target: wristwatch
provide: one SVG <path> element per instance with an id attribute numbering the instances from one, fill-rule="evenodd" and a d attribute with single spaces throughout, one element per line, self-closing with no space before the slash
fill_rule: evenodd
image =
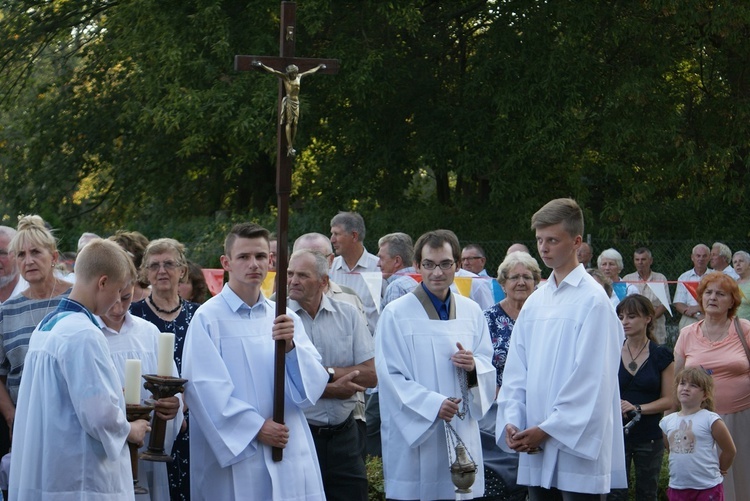
<path id="1" fill-rule="evenodd" d="M 335 373 L 335 371 L 333 367 L 328 367 L 326 369 L 329 375 L 328 383 L 332 383 L 334 379 Z"/>

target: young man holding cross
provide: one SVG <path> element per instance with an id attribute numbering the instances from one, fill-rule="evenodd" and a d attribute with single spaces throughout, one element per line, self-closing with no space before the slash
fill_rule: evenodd
<path id="1" fill-rule="evenodd" d="M 229 280 L 220 293 L 205 303 L 195 314 L 186 336 L 183 359 L 183 376 L 189 380 L 186 386 L 185 399 L 190 408 L 191 496 L 193 500 L 270 499 L 322 501 L 325 496 L 313 441 L 303 410 L 315 404 L 325 390 L 329 377 L 298 316 L 287 309 L 287 315 L 275 316 L 275 305 L 261 294 L 261 285 L 268 272 L 269 256 L 269 231 L 255 224 L 243 223 L 234 226 L 226 238 L 222 266 L 229 274 Z M 276 339 L 286 343 L 285 406 L 284 424 L 272 421 L 274 368 L 274 349 Z M 283 460 L 275 463 L 272 458 L 272 447 L 283 448 Z"/>

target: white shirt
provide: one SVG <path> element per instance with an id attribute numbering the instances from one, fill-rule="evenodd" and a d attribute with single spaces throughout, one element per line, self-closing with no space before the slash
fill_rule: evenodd
<path id="1" fill-rule="evenodd" d="M 699 275 L 693 267 L 679 276 L 675 294 L 673 302 L 685 304 L 688 306 L 697 306 L 698 303 L 682 282 L 699 282 L 708 273 L 712 272 L 711 268 L 706 270 L 703 275 Z"/>
<path id="2" fill-rule="evenodd" d="M 473 300 L 479 305 L 482 310 L 486 310 L 495 304 L 494 297 L 492 290 L 492 279 L 488 277 L 480 278 L 480 276 L 467 270 L 460 268 L 455 273 L 455 277 L 468 277 L 472 278 L 470 297 Z M 450 288 L 455 292 L 458 293 L 458 289 L 454 281 Z"/>
<path id="3" fill-rule="evenodd" d="M 363 302 L 367 318 L 368 328 L 372 334 L 374 334 L 379 316 L 379 312 L 372 295 L 364 280 L 359 274 L 363 272 L 380 272 L 378 265 L 378 257 L 369 253 L 366 249 L 363 249 L 363 253 L 353 268 L 349 268 L 342 256 L 337 256 L 332 263 L 329 273 L 329 277 L 337 283 L 348 287 L 354 290 Z M 382 296 L 383 288 L 381 284 L 380 296 Z"/>
<path id="4" fill-rule="evenodd" d="M 197 310 L 187 332 L 183 354 L 183 377 L 187 379 L 185 398 L 190 410 L 190 453 L 191 497 L 194 501 L 242 499 L 325 501 L 325 496 L 313 440 L 302 409 L 315 405 L 328 382 L 328 375 L 298 316 L 288 309 L 287 313 L 295 320 L 294 348 L 286 354 L 285 412 L 284 420 L 291 436 L 280 462 L 273 462 L 270 447 L 260 442 L 258 434 L 266 419 L 271 418 L 273 406 L 274 342 L 272 338 L 272 327 L 275 316 L 275 304 L 261 296 L 258 302 L 250 308 L 226 284 L 220 294 L 210 299 Z"/>
<path id="5" fill-rule="evenodd" d="M 722 270 L 724 274 L 728 275 L 736 280 L 740 280 L 740 277 L 731 265 L 729 265 L 723 270 Z"/>
<path id="6" fill-rule="evenodd" d="M 718 448 L 713 437 L 711 427 L 715 421 L 721 419 L 719 415 L 704 408 L 695 413 L 683 416 L 678 413 L 673 413 L 666 416 L 660 421 L 660 426 L 670 445 L 669 460 L 669 487 L 676 489 L 707 489 L 715 486 L 723 482 L 719 466 Z"/>
<path id="7" fill-rule="evenodd" d="M 521 430 L 537 426 L 550 435 L 541 445 L 544 451 L 534 455 L 520 454 L 518 484 L 582 493 L 608 493 L 610 489 L 627 487 L 617 374 L 624 335 L 622 326 L 603 288 L 579 264 L 558 286 L 552 277 L 537 289 L 525 303 L 514 327 L 498 399 L 497 442 L 502 449 L 510 451 L 505 442 L 505 425 L 511 424 Z"/>
<path id="8" fill-rule="evenodd" d="M 6 301 L 11 299 L 19 295 L 29 287 L 28 282 L 24 278 L 19 275 L 19 279 L 10 295 L 6 300 Z M 4 301 L 0 301 L 0 305 L 3 304 Z"/>
<path id="9" fill-rule="evenodd" d="M 124 389 L 125 381 L 125 360 L 130 359 L 136 359 L 141 361 L 141 374 L 157 374 L 157 366 L 159 330 L 155 325 L 141 318 L 135 317 L 127 312 L 119 332 L 107 327 L 100 318 L 96 317 L 109 345 L 111 358 L 118 373 L 120 384 Z M 139 496 L 138 501 L 169 501 L 170 497 L 169 488 L 169 482 L 166 463 L 143 460 L 139 459 L 138 466 L 139 486 L 147 488 L 150 493 Z M 184 417 L 182 410 L 182 398 L 180 394 L 176 395 L 180 401 L 180 410 L 174 419 L 167 422 L 165 437 L 165 453 L 170 455 L 172 446 L 180 430 Z M 145 380 L 141 380 L 140 390 L 141 394 L 141 401 L 152 398 L 152 394 L 142 386 Z M 147 433 L 141 453 L 147 449 L 150 437 Z M 172 376 L 179 377 L 176 363 L 173 363 Z"/>
<path id="10" fill-rule="evenodd" d="M 299 315 L 310 339 L 320 354 L 324 367 L 348 367 L 360 364 L 374 357 L 374 347 L 373 338 L 358 310 L 350 304 L 330 299 L 324 295 L 315 318 L 311 317 L 297 301 L 290 299 L 287 307 Z M 356 393 L 347 399 L 320 398 L 315 405 L 304 410 L 308 423 L 318 426 L 335 426 L 345 421 L 355 408 L 358 397 Z"/>

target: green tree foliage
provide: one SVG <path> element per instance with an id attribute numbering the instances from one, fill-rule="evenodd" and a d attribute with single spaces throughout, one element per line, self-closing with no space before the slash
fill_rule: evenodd
<path id="1" fill-rule="evenodd" d="M 648 1 L 626 3 L 610 1 L 466 0 L 305 0 L 297 5 L 297 55 L 341 59 L 339 75 L 315 75 L 304 79 L 293 198 L 292 232 L 324 231 L 335 210 L 357 209 L 367 217 L 369 240 L 395 229 L 417 234 L 430 227 L 450 227 L 465 239 L 528 238 L 529 215 L 551 197 L 574 196 L 585 206 L 589 231 L 599 238 L 646 241 L 652 238 L 746 238 L 749 231 L 736 223 L 750 217 L 745 187 L 748 183 L 750 7 L 746 2 Z M 36 211 L 73 236 L 85 229 L 107 233 L 121 226 L 196 239 L 196 220 L 211 226 L 217 215 L 274 219 L 276 80 L 263 72 L 234 73 L 234 54 L 278 54 L 279 3 L 266 0 L 97 1 L 93 0 L 0 0 L 0 199 L 6 216 Z"/>

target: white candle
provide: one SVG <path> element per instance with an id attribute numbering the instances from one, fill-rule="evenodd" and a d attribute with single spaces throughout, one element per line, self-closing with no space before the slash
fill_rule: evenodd
<path id="1" fill-rule="evenodd" d="M 174 333 L 166 333 L 162 332 L 159 336 L 158 350 L 157 371 L 157 376 L 172 376 L 173 368 L 175 337 Z"/>
<path id="2" fill-rule="evenodd" d="M 127 359 L 125 362 L 125 398 L 126 404 L 132 404 L 139 405 L 141 400 L 140 396 L 141 370 L 141 361 L 137 359 Z"/>

